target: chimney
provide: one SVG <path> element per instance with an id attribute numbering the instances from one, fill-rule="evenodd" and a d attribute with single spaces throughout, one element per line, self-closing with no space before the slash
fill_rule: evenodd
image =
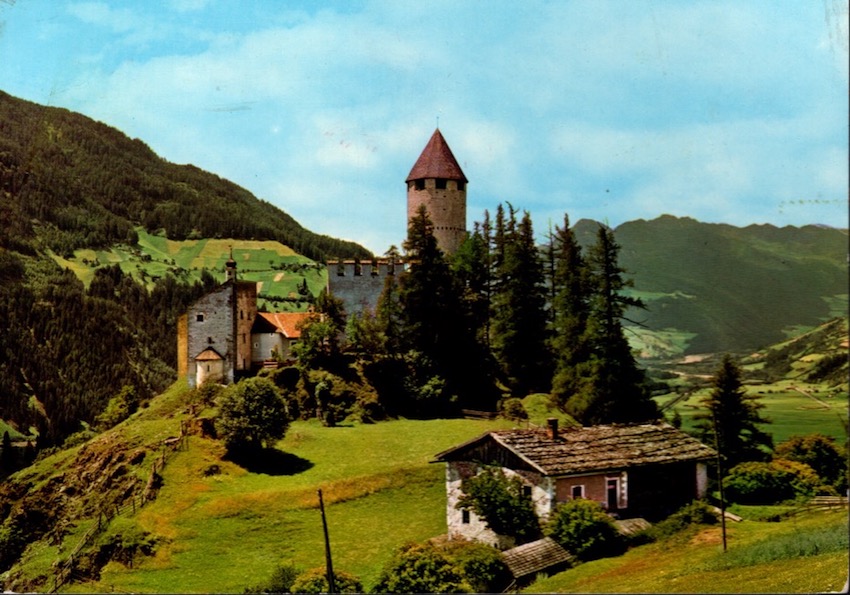
<path id="1" fill-rule="evenodd" d="M 554 440 L 558 439 L 558 418 L 547 418 L 548 428 L 548 434 L 550 439 Z"/>

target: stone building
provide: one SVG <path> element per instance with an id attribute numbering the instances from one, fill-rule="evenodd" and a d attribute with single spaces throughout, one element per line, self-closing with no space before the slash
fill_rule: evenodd
<path id="1" fill-rule="evenodd" d="M 454 254 L 466 237 L 466 189 L 468 181 L 439 129 L 436 129 L 407 176 L 407 225 L 423 204 L 426 208 L 434 226 L 434 234 L 440 249 L 448 255 Z M 332 260 L 327 262 L 328 290 L 333 296 L 341 299 L 348 314 L 361 313 L 366 310 L 374 312 L 388 276 L 395 282 L 406 269 L 407 264 L 399 260 L 377 259 L 370 262 Z"/>
<path id="2" fill-rule="evenodd" d="M 226 264 L 226 281 L 220 286 L 196 301 L 178 321 L 178 376 L 187 378 L 190 385 L 195 386 L 208 379 L 229 383 L 234 381 L 238 375 L 250 373 L 252 366 L 252 328 L 257 315 L 257 286 L 255 282 L 237 280 L 237 265 L 231 254 Z"/>
<path id="3" fill-rule="evenodd" d="M 510 537 L 495 534 L 474 512 L 456 508 L 462 493 L 462 482 L 489 467 L 499 467 L 506 475 L 519 477 L 532 500 L 539 519 L 546 520 L 559 503 L 579 498 L 597 501 L 613 516 L 621 519 L 642 518 L 654 521 L 666 516 L 695 499 L 704 498 L 707 488 L 707 463 L 717 455 L 714 450 L 668 424 L 605 425 L 558 429 L 556 420 L 550 420 L 549 429 L 538 429 L 493 431 L 436 455 L 435 462 L 446 462 L 447 521 L 449 537 L 477 540 L 505 549 L 515 545 Z"/>
<path id="4" fill-rule="evenodd" d="M 434 234 L 440 249 L 447 254 L 454 254 L 458 249 L 466 237 L 466 189 L 468 181 L 439 129 L 436 129 L 417 160 L 406 179 L 407 189 L 407 211 L 408 225 L 422 204 L 426 207 L 434 227 Z"/>

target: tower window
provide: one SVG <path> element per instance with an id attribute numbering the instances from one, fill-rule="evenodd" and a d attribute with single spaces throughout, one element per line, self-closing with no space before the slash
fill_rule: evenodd
<path id="1" fill-rule="evenodd" d="M 447 181 L 448 180 L 439 178 L 435 180 L 435 185 L 436 189 L 443 189 L 443 190 L 447 188 Z"/>
<path id="2" fill-rule="evenodd" d="M 424 190 L 425 188 L 425 180 L 423 179 L 419 179 L 414 182 L 416 191 L 417 190 Z"/>
<path id="3" fill-rule="evenodd" d="M 460 191 L 464 191 L 465 189 L 465 184 L 462 180 L 458 180 L 457 183 L 457 190 Z"/>

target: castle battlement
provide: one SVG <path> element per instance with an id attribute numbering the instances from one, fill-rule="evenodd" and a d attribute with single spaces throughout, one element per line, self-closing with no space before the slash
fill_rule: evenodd
<path id="1" fill-rule="evenodd" d="M 329 260 L 326 262 L 328 277 L 371 277 L 378 276 L 383 277 L 403 273 L 407 268 L 407 263 L 401 260 L 381 258 L 370 260 Z"/>

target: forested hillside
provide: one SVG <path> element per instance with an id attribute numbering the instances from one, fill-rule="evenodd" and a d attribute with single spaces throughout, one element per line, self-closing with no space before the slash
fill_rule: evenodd
<path id="1" fill-rule="evenodd" d="M 217 282 L 209 273 L 197 273 L 191 279 L 167 274 L 147 283 L 113 266 L 100 266 L 86 287 L 70 270 L 60 268 L 49 254 L 70 258 L 78 249 L 109 249 L 120 244 L 128 251 L 136 250 L 138 226 L 169 239 L 220 238 L 275 240 L 319 262 L 327 257 L 366 257 L 370 253 L 360 245 L 309 232 L 282 211 L 232 183 L 194 167 L 171 164 L 155 155 L 142 141 L 130 139 L 116 129 L 64 109 L 41 106 L 0 93 L 0 329 L 0 418 L 24 435 L 35 426 L 41 446 L 57 443 L 81 428 L 80 421 L 94 424 L 112 396 L 129 386 L 139 402 L 158 393 L 174 380 L 176 363 L 175 327 L 177 315 Z"/>
<path id="2" fill-rule="evenodd" d="M 0 246 L 32 253 L 42 246 L 69 257 L 75 249 L 107 247 L 117 243 L 135 243 L 134 226 L 143 225 L 150 233 L 162 229 L 170 239 L 202 238 L 237 238 L 280 241 L 300 254 L 319 261 L 332 257 L 366 257 L 370 253 L 360 245 L 309 232 L 284 212 L 234 184 L 190 165 L 174 165 L 158 157 L 139 139 L 130 139 L 115 129 L 68 110 L 37 105 L 0 92 L 0 189 L 4 195 L 0 210 Z"/>
<path id="3" fill-rule="evenodd" d="M 707 224 L 688 218 L 664 216 L 650 221 L 639 220 L 621 224 L 614 231 L 621 248 L 621 263 L 634 281 L 634 294 L 644 300 L 649 309 L 634 314 L 635 319 L 641 321 L 654 333 L 667 333 L 649 349 L 648 355 L 669 355 L 723 351 L 753 351 L 818 325 L 835 316 L 846 315 L 848 286 L 846 258 L 848 247 L 848 230 L 811 225 L 779 228 L 771 225 L 751 225 L 743 228 L 722 224 Z M 586 246 L 593 242 L 598 224 L 584 219 L 576 224 L 575 229 L 579 242 Z"/>

